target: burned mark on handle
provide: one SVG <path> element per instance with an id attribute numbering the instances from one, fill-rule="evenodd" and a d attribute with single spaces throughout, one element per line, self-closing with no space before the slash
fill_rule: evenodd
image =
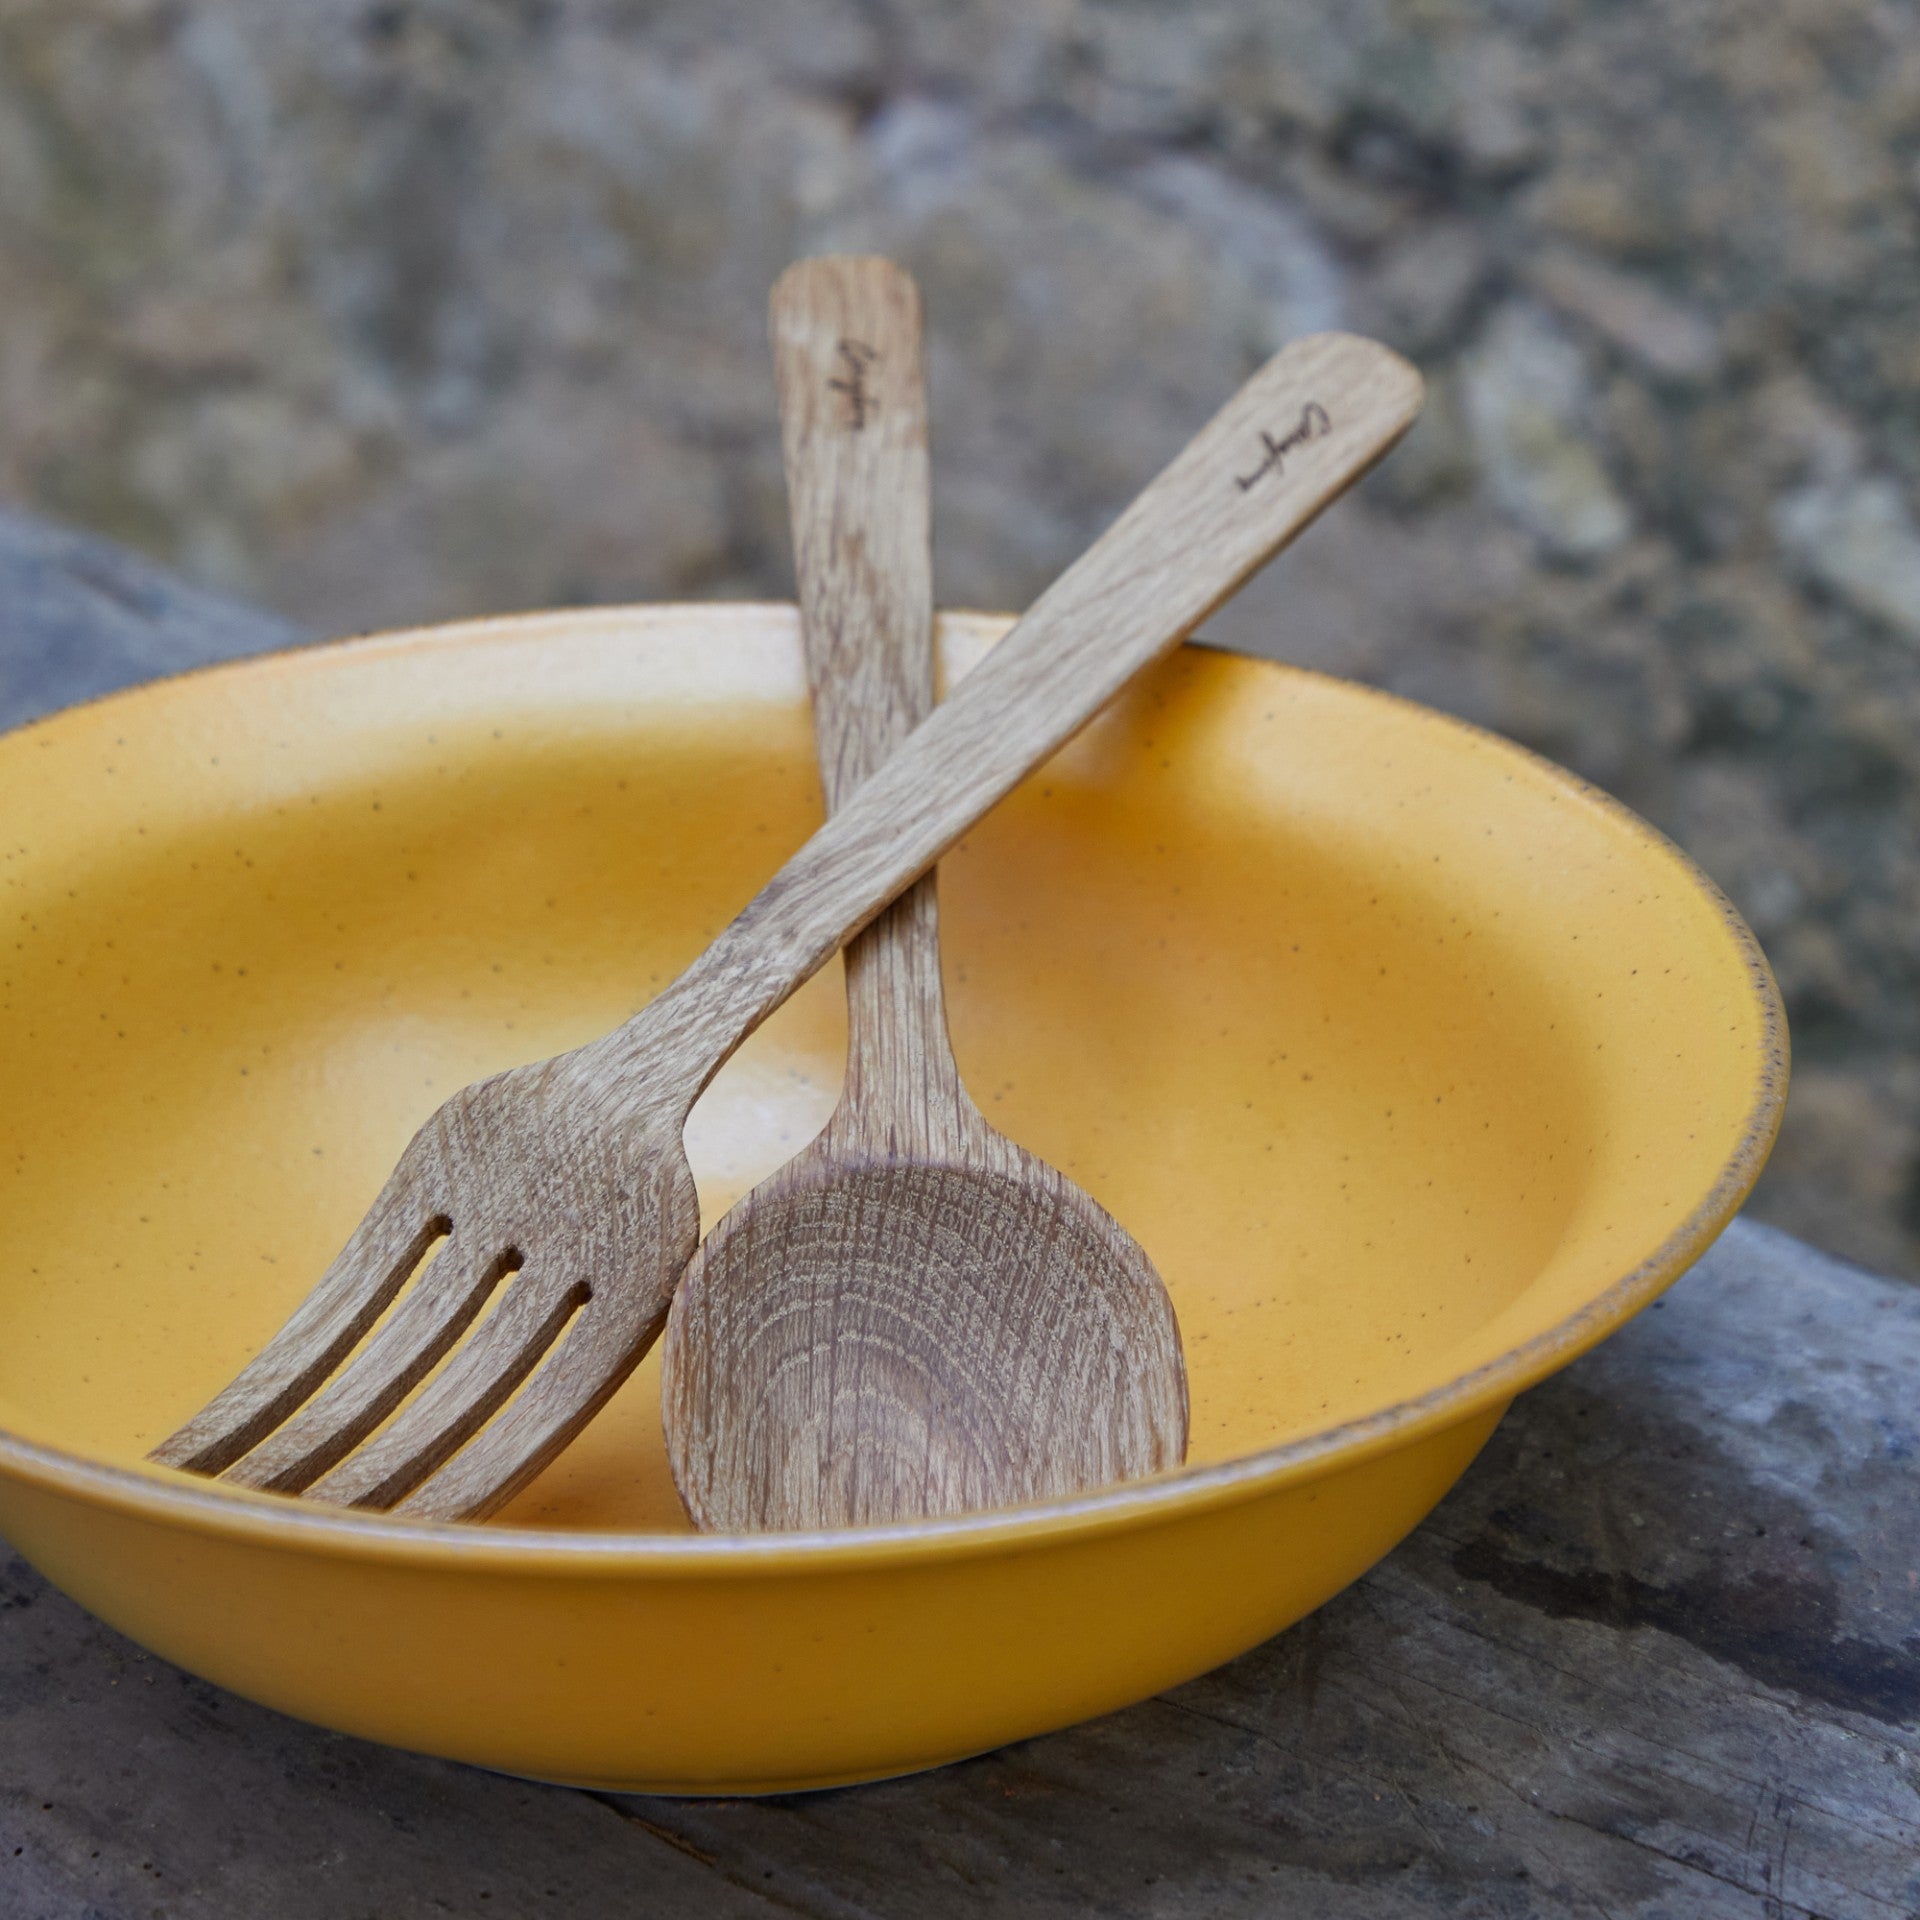
<path id="1" fill-rule="evenodd" d="M 1261 463 L 1249 474 L 1236 477 L 1236 486 L 1244 493 L 1269 473 L 1282 471 L 1288 454 L 1306 443 L 1324 436 L 1331 431 L 1331 421 L 1325 409 L 1317 402 L 1310 401 L 1303 406 L 1298 422 L 1290 431 L 1278 438 L 1270 432 L 1262 431 L 1260 438 L 1265 453 Z"/>
<path id="2" fill-rule="evenodd" d="M 847 425 L 850 431 L 860 432 L 866 424 L 876 400 L 868 384 L 868 372 L 880 359 L 879 351 L 867 343 L 851 338 L 843 338 L 838 341 L 836 351 L 843 368 L 841 376 L 827 382 L 829 390 L 842 394 L 847 401 Z"/>

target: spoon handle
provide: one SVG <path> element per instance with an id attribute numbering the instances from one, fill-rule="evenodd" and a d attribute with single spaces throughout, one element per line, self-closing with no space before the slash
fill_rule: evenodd
<path id="1" fill-rule="evenodd" d="M 769 319 L 778 388 L 795 564 L 819 761 L 829 813 L 838 809 L 925 717 L 934 704 L 927 416 L 918 289 L 905 271 L 883 258 L 836 256 L 804 260 L 786 269 L 769 296 Z"/>
<path id="2" fill-rule="evenodd" d="M 1418 372 L 1390 350 L 1354 335 L 1322 334 L 1292 343 L 1267 362 L 938 707 L 790 859 L 679 981 L 592 1051 L 625 1075 L 638 1107 L 687 1106 L 743 1038 L 1018 783 L 1092 719 L 1137 673 L 1188 635 L 1222 600 L 1387 453 L 1416 418 L 1423 390 Z"/>
<path id="3" fill-rule="evenodd" d="M 884 258 L 840 256 L 803 261 L 789 268 L 772 290 L 770 312 L 803 638 L 822 778 L 829 810 L 837 809 L 885 761 L 935 705 L 927 414 L 920 295 L 910 275 Z M 936 1148 L 959 1149 L 966 1106 L 944 1019 L 935 874 L 928 872 L 873 921 L 845 949 L 848 1025 L 846 1085 L 832 1127 L 837 1139 L 885 1154 L 929 1158 Z"/>

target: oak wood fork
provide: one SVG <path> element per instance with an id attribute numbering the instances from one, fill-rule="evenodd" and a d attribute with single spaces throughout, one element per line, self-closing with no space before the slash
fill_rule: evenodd
<path id="1" fill-rule="evenodd" d="M 697 1238 L 698 1208 L 681 1132 L 697 1095 L 746 1036 L 991 807 L 1387 451 L 1412 422 L 1421 400 L 1418 374 L 1389 350 L 1349 335 L 1320 335 L 1287 346 L 1261 369 L 885 764 L 802 846 L 688 971 L 618 1029 L 576 1050 L 484 1079 L 455 1094 L 423 1124 L 342 1253 L 259 1356 L 151 1456 L 171 1466 L 331 1502 L 444 1519 L 484 1516 L 534 1477 L 606 1402 L 656 1337 Z"/>

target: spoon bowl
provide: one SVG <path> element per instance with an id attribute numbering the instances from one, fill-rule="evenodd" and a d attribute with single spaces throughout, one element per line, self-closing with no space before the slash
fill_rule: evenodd
<path id="1" fill-rule="evenodd" d="M 680 1409 L 689 1402 L 724 1413 L 703 1423 L 704 1446 L 674 1454 L 680 1492 L 704 1528 L 727 1531 L 879 1524 L 905 1517 L 1030 1504 L 1136 1476 L 1141 1461 L 1175 1467 L 1188 1420 L 1177 1330 L 1162 1282 L 1137 1244 L 1070 1182 L 1002 1138 L 995 1144 L 1018 1171 L 925 1162 L 856 1164 L 824 1153 L 776 1176 L 709 1236 L 675 1303 L 663 1357 L 669 1442 L 692 1426 Z M 763 1387 L 752 1396 L 722 1390 L 702 1375 L 708 1366 Z"/>

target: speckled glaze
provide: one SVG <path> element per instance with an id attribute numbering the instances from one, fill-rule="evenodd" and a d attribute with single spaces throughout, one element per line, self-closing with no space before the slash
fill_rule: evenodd
<path id="1" fill-rule="evenodd" d="M 1785 1092 L 1785 1029 L 1765 962 L 1723 899 L 1673 848 L 1619 806 L 1510 744 L 1389 697 L 1260 661 L 1185 649 L 1003 805 L 942 868 L 956 1050 L 991 1119 L 1078 1179 L 1150 1249 L 1181 1313 L 1194 1400 L 1190 1464 L 1165 1478 L 1050 1507 L 838 1536 L 694 1537 L 672 1496 L 649 1362 L 570 1454 L 489 1526 L 426 1527 L 217 1488 L 143 1464 L 141 1454 L 264 1339 L 341 1240 L 414 1125 L 456 1084 L 603 1030 L 687 961 L 809 829 L 819 811 L 794 615 L 785 607 L 670 607 L 531 616 L 358 641 L 196 675 L 76 710 L 0 742 L 9 1085 L 0 1160 L 13 1258 L 0 1288 L 0 1529 L 65 1589 L 157 1652 L 272 1705 L 362 1735 L 542 1777 L 656 1790 L 735 1792 L 827 1784 L 917 1768 L 1117 1706 L 1221 1661 L 1310 1610 L 1390 1548 L 1450 1486 L 1513 1396 L 1643 1306 L 1711 1241 L 1760 1171 Z M 766 1025 L 702 1100 L 688 1139 L 709 1220 L 805 1139 L 832 1105 L 843 1037 L 837 980 L 821 978 Z M 963 671 L 1005 623 L 956 615 L 942 633 L 949 673 Z"/>

